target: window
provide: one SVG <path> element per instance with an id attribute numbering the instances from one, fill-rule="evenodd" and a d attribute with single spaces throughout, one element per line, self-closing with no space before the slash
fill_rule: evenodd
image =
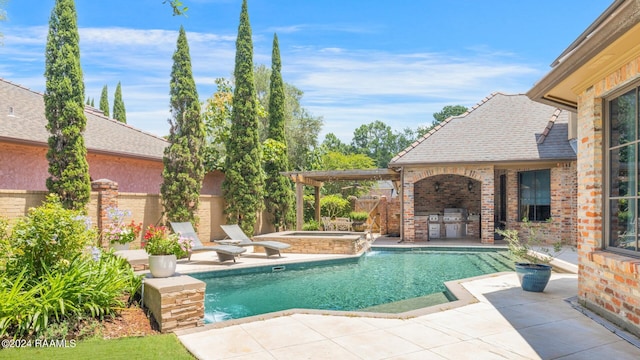
<path id="1" fill-rule="evenodd" d="M 611 250 L 626 252 L 638 252 L 638 236 L 637 232 L 639 188 L 638 175 L 638 146 L 639 142 L 638 125 L 638 87 L 606 102 L 607 126 L 608 136 L 605 140 L 606 155 L 605 166 L 605 173 L 609 183 L 605 193 L 606 209 L 605 243 L 607 248 Z"/>
<path id="2" fill-rule="evenodd" d="M 550 170 L 541 170 L 521 172 L 518 174 L 519 190 L 519 220 L 526 218 L 531 221 L 545 221 L 551 217 L 550 200 Z"/>

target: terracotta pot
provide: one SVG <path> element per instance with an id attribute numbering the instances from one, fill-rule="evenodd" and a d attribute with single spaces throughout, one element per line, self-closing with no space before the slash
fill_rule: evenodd
<path id="1" fill-rule="evenodd" d="M 164 278 L 172 276 L 175 272 L 177 263 L 177 259 L 175 255 L 149 255 L 149 269 L 153 277 L 158 278 Z"/>

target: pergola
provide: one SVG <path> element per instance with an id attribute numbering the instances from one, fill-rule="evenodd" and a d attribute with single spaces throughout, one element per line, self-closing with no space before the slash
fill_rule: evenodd
<path id="1" fill-rule="evenodd" d="M 316 221 L 320 221 L 320 190 L 324 182 L 337 181 L 345 181 L 372 180 L 376 181 L 383 180 L 390 180 L 394 182 L 394 186 L 399 189 L 400 173 L 391 169 L 368 169 L 366 170 L 342 170 L 320 171 L 295 171 L 282 173 L 283 175 L 288 176 L 293 180 L 296 185 L 296 229 L 301 231 L 304 219 L 303 210 L 303 200 L 303 186 L 313 186 L 315 189 L 314 193 L 315 207 L 315 215 Z"/>

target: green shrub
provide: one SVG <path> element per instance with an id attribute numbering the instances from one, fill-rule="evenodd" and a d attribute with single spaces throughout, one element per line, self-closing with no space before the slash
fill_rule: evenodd
<path id="1" fill-rule="evenodd" d="M 0 309 L 0 337 L 10 333 L 19 336 L 39 335 L 53 324 L 58 324 L 70 319 L 87 316 L 101 319 L 108 315 L 113 315 L 118 308 L 124 308 L 127 294 L 135 294 L 141 285 L 141 280 L 124 260 L 110 253 L 103 253 L 97 261 L 80 256 L 71 261 L 66 271 L 55 270 L 46 272 L 38 281 L 29 281 L 24 270 L 14 277 L 5 273 L 0 282 L 0 301 L 3 305 Z"/>
<path id="2" fill-rule="evenodd" d="M 333 217 L 347 217 L 350 210 L 350 205 L 349 201 L 338 194 L 333 194 L 331 195 L 327 195 L 322 197 L 320 201 L 321 211 L 321 216 Z"/>
<path id="3" fill-rule="evenodd" d="M 27 216 L 19 220 L 14 227 L 9 239 L 13 253 L 6 266 L 8 271 L 16 274 L 26 268 L 31 278 L 37 278 L 45 274 L 45 269 L 53 270 L 67 267 L 70 260 L 81 254 L 86 247 L 95 243 L 97 238 L 96 229 L 91 229 L 86 217 L 79 211 L 64 209 L 56 195 L 49 195 L 43 205 L 36 208 L 29 209 Z"/>
<path id="4" fill-rule="evenodd" d="M 320 229 L 320 223 L 314 220 L 310 220 L 303 224 L 303 226 L 302 230 L 307 231 L 316 231 Z"/>
<path id="5" fill-rule="evenodd" d="M 12 248 L 10 244 L 9 238 L 8 225 L 8 221 L 5 219 L 0 217 L 0 271 L 6 271 L 6 263 L 8 259 L 12 257 Z"/>
<path id="6" fill-rule="evenodd" d="M 369 213 L 365 211 L 363 212 L 351 212 L 349 215 L 350 219 L 357 222 L 363 222 L 367 220 L 369 216 Z"/>

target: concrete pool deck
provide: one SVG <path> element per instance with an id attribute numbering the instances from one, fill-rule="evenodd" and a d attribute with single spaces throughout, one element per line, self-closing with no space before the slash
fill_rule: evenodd
<path id="1" fill-rule="evenodd" d="M 253 321 L 239 321 L 224 327 L 208 326 L 176 332 L 181 342 L 199 359 L 446 359 L 640 359 L 640 349 L 631 343 L 639 344 L 640 340 L 631 336 L 628 342 L 598 322 L 586 316 L 567 301 L 577 295 L 577 275 L 569 273 L 554 273 L 545 293 L 529 293 L 521 290 L 515 273 L 501 273 L 463 282 L 462 286 L 478 300 L 474 303 L 453 309 L 436 312 L 404 320 L 383 318 L 306 314 L 299 313 Z M 333 255 L 283 254 L 283 258 L 266 259 L 264 255 L 254 254 L 242 255 L 236 264 L 217 264 L 214 254 L 200 253 L 194 264 L 179 264 L 178 271 L 184 273 L 222 268 L 233 268 L 305 260 L 342 257 Z M 381 238 L 374 245 L 383 244 L 386 240 Z"/>

